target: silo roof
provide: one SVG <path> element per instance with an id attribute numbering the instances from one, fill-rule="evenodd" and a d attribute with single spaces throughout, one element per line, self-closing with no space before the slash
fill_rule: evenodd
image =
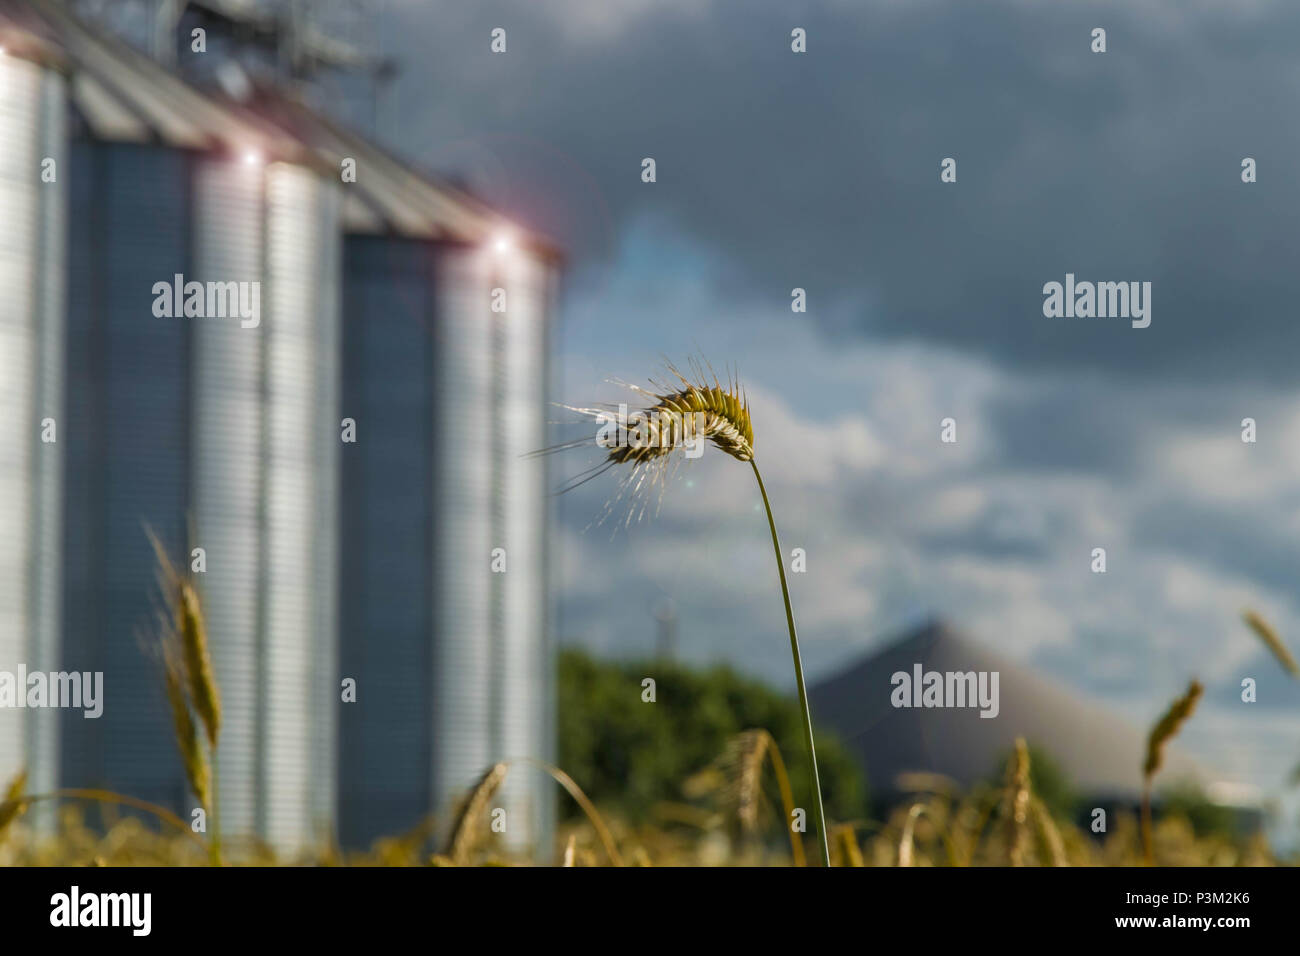
<path id="1" fill-rule="evenodd" d="M 559 257 L 558 249 L 540 236 L 526 234 L 491 207 L 414 169 L 366 139 L 326 119 L 283 90 L 261 86 L 247 103 L 203 91 L 121 40 L 92 29 L 54 0 L 0 0 L 0 41 L 8 53 L 53 66 L 67 75 L 71 101 L 93 137 L 113 142 L 155 143 L 184 149 L 240 153 L 255 150 L 267 160 L 292 162 L 319 168 L 323 175 L 338 176 L 343 158 L 357 160 L 357 181 L 345 183 L 343 221 L 345 231 L 477 243 L 508 228 L 521 244 L 549 258 Z"/>
<path id="2" fill-rule="evenodd" d="M 255 147 L 289 160 L 302 148 L 282 131 L 235 113 L 117 38 L 93 30 L 53 0 L 0 0 L 0 17 L 10 54 L 30 57 L 54 66 L 68 76 L 71 97 L 75 108 L 95 136 L 112 141 L 156 143 L 182 148 L 244 150 Z"/>

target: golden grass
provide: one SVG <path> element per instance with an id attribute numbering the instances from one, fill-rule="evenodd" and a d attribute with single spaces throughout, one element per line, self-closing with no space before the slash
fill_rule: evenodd
<path id="1" fill-rule="evenodd" d="M 1006 787 L 981 786 L 964 793 L 953 789 L 900 803 L 882 821 L 838 822 L 831 829 L 836 866 L 1005 866 L 1010 856 L 1012 836 L 1004 825 L 987 826 L 981 807 L 1003 805 Z M 738 846 L 728 853 L 725 827 L 734 821 L 712 815 L 701 818 L 698 827 L 676 822 L 653 828 L 598 816 L 578 818 L 562 827 L 553 853 L 539 847 L 535 856 L 511 855 L 485 838 L 461 858 L 461 865 L 544 864 L 599 866 L 612 858 L 602 841 L 612 840 L 615 851 L 640 866 L 749 865 L 787 861 L 788 857 L 755 856 Z M 106 818 L 106 829 L 89 828 L 77 807 L 63 806 L 56 839 L 40 838 L 17 817 L 0 845 L 0 865 L 193 865 L 203 862 L 204 844 L 171 812 L 120 796 L 90 791 L 68 791 L 40 797 L 118 802 L 155 814 L 170 827 L 159 833 L 135 817 Z M 1114 811 L 1108 832 L 1100 838 L 1064 820 L 1055 819 L 1031 790 L 1028 813 L 1033 824 L 1022 850 L 1024 866 L 1125 866 L 1141 864 L 1146 858 L 1135 814 Z M 1262 837 L 1198 836 L 1184 816 L 1169 813 L 1157 819 L 1153 834 L 1163 864 L 1185 866 L 1277 865 Z M 450 854 L 421 855 L 420 849 L 432 829 L 427 820 L 401 836 L 379 840 L 369 851 L 340 853 L 329 846 L 298 862 L 320 865 L 454 865 Z M 281 862 L 270 850 L 254 841 L 227 844 L 238 865 L 273 865 Z M 39 798 L 25 797 L 22 806 Z"/>
<path id="2" fill-rule="evenodd" d="M 753 835 L 757 832 L 763 795 L 762 784 L 764 765 L 770 761 L 782 801 L 783 825 L 789 836 L 793 861 L 796 866 L 804 866 L 806 862 L 802 841 L 792 826 L 795 808 L 792 789 L 780 750 L 771 734 L 762 729 L 748 729 L 729 740 L 723 752 L 709 768 L 687 781 L 686 791 L 698 795 L 711 792 L 725 814 L 735 818 L 744 834 Z"/>
<path id="3" fill-rule="evenodd" d="M 1293 677 L 1300 676 L 1300 667 L 1276 632 L 1262 617 L 1252 610 L 1248 610 L 1242 614 L 1245 622 L 1266 646 L 1286 671 Z"/>
<path id="4" fill-rule="evenodd" d="M 1030 757 L 1026 742 L 1023 737 L 1016 739 L 1013 753 L 1008 763 L 1007 782 L 1003 804 L 1003 816 L 1007 832 L 1008 854 L 1010 865 L 1014 867 L 1024 866 L 1030 805 Z"/>
<path id="5" fill-rule="evenodd" d="M 1192 680 L 1185 694 L 1173 701 L 1169 708 L 1153 727 L 1149 734 L 1145 759 L 1143 767 L 1143 778 L 1150 781 L 1162 766 L 1165 746 L 1179 731 L 1194 712 L 1197 703 L 1203 692 L 1203 687 L 1198 680 Z"/>
<path id="6" fill-rule="evenodd" d="M 901 835 L 898 848 L 898 867 L 912 867 L 916 823 L 926 808 L 926 803 L 918 802 L 911 807 L 908 811 Z"/>
<path id="7" fill-rule="evenodd" d="M 865 863 L 861 848 L 856 837 L 855 827 L 850 824 L 840 824 L 833 828 L 832 839 L 833 865 L 845 867 L 864 867 Z M 803 865 L 797 861 L 795 865 Z"/>
<path id="8" fill-rule="evenodd" d="M 5 833 L 11 824 L 24 812 L 26 804 L 20 800 L 25 790 L 27 775 L 26 771 L 22 770 L 11 780 L 4 793 L 4 798 L 0 802 L 0 842 L 4 840 Z"/>
<path id="9" fill-rule="evenodd" d="M 220 695 L 211 659 L 201 601 L 191 578 L 177 570 L 157 536 L 147 527 L 145 532 L 154 550 L 157 563 L 157 578 L 163 605 L 158 614 L 158 632 L 155 636 L 162 661 L 163 680 L 181 760 L 191 791 L 210 818 L 211 834 L 209 845 L 211 863 L 221 865 L 217 775 L 217 751 L 221 717 Z M 206 749 L 198 731 L 199 722 L 203 727 Z"/>
<path id="10" fill-rule="evenodd" d="M 636 442 L 610 449 L 608 458 L 615 463 L 648 462 L 670 455 L 699 441 L 709 441 L 725 453 L 743 462 L 753 459 L 753 429 L 748 404 L 738 384 L 730 381 L 725 388 L 715 377 L 712 385 L 690 381 L 670 366 L 681 387 L 671 391 L 658 392 L 636 389 L 655 401 L 643 411 L 644 420 L 640 427 L 644 432 Z"/>
<path id="11" fill-rule="evenodd" d="M 1154 777 L 1162 765 L 1165 747 L 1192 715 L 1204 688 L 1197 680 L 1193 679 L 1184 695 L 1174 700 L 1167 711 L 1155 724 L 1149 734 L 1145 759 L 1142 770 L 1143 779 L 1142 794 L 1142 830 L 1144 857 L 1148 865 L 1154 864 L 1154 852 L 1152 840 L 1151 799 L 1151 790 Z"/>
<path id="12" fill-rule="evenodd" d="M 1039 831 L 1040 837 L 1047 848 L 1052 867 L 1061 867 L 1069 865 L 1064 844 L 1060 832 L 1043 802 L 1035 795 L 1031 800 L 1030 808 Z"/>
<path id="13" fill-rule="evenodd" d="M 182 673 L 183 667 L 173 649 L 164 645 L 163 677 L 165 689 L 173 721 L 174 734 L 181 757 L 182 765 L 191 791 L 203 808 L 211 808 L 211 768 L 196 725 L 186 700 Z"/>
<path id="14" fill-rule="evenodd" d="M 464 865 L 481 837 L 483 817 L 493 796 L 507 777 L 510 764 L 502 762 L 491 766 L 481 777 L 464 802 L 449 836 L 445 854 L 454 865 Z"/>
<path id="15" fill-rule="evenodd" d="M 175 612 L 191 702 L 204 727 L 210 748 L 216 748 L 220 728 L 221 712 L 220 697 L 210 656 L 204 619 L 197 592 L 189 581 L 179 580 L 177 586 Z"/>

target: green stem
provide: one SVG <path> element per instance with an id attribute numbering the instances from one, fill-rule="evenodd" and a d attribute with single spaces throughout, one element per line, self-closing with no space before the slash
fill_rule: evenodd
<path id="1" fill-rule="evenodd" d="M 784 567 L 784 562 L 773 514 L 763 481 L 755 460 L 751 458 L 750 462 L 758 484 L 766 512 L 778 568 L 786 615 L 803 722 L 805 742 L 808 751 L 811 769 L 811 780 L 815 801 L 816 821 L 821 843 L 823 866 L 830 867 L 829 845 L 816 758 L 811 718 L 794 619 Z"/>

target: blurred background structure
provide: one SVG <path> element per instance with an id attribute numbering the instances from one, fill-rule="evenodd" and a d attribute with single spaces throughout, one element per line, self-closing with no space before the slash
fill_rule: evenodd
<path id="1" fill-rule="evenodd" d="M 934 619 L 899 636 L 882 649 L 868 653 L 810 687 L 810 702 L 819 728 L 836 734 L 861 765 L 871 768 L 873 795 L 886 806 L 916 789 L 917 775 L 937 775 L 956 788 L 970 788 L 1006 759 L 1018 736 L 1050 755 L 1085 807 L 1138 807 L 1142 782 L 1136 772 L 1146 753 L 1147 729 L 1135 726 L 1103 704 L 1086 698 L 1062 683 L 1001 656 L 941 619 Z M 926 672 L 945 674 L 999 674 L 997 719 L 982 718 L 980 706 L 893 707 L 894 673 L 913 674 L 917 664 Z M 1167 748 L 1162 770 L 1163 779 L 1204 794 L 1217 805 L 1230 809 L 1252 828 L 1259 826 L 1261 795 L 1257 789 L 1232 783 L 1217 769 L 1193 758 L 1176 742 Z"/>
<path id="2" fill-rule="evenodd" d="M 557 250 L 467 195 L 407 167 L 312 106 L 339 83 L 376 96 L 393 67 L 373 53 L 332 38 L 327 25 L 356 4 L 213 2 L 76 3 L 0 1 L 0 188 L 0 390 L 0 669 L 103 671 L 104 716 L 89 721 L 78 711 L 0 710 L 0 780 L 27 765 L 35 793 L 61 786 L 101 786 L 188 811 L 159 669 L 145 650 L 158 599 L 148 526 L 180 561 L 202 547 L 206 569 L 198 576 L 225 714 L 218 764 L 223 831 L 262 839 L 288 854 L 337 836 L 348 847 L 415 826 L 432 810 L 445 822 L 458 796 L 494 760 L 552 756 L 553 700 L 546 568 L 548 489 L 543 464 L 519 457 L 544 445 L 548 339 L 556 287 Z M 261 284 L 261 324 L 245 329 L 237 318 L 155 317 L 153 285 L 184 281 Z M 517 772 L 503 793 L 512 845 L 546 841 L 554 807 L 542 781 Z M 341 703 L 342 679 L 356 680 L 356 703 Z M 43 419 L 55 421 L 57 441 L 41 441 Z M 491 569 L 499 548 L 506 573 Z"/>

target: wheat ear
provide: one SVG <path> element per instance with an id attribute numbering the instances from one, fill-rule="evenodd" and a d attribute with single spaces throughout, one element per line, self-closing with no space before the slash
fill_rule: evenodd
<path id="1" fill-rule="evenodd" d="M 752 832 L 757 828 L 760 799 L 762 794 L 762 772 L 765 761 L 771 762 L 781 796 L 784 813 L 784 825 L 790 838 L 792 857 L 795 866 L 802 867 L 806 862 L 802 843 L 792 826 L 794 808 L 793 795 L 785 765 L 776 742 L 765 729 L 751 729 L 734 736 L 716 763 L 724 779 L 722 796 L 727 807 L 734 811 L 744 831 Z"/>
<path id="2" fill-rule="evenodd" d="M 184 655 L 185 672 L 194 709 L 202 722 L 210 746 L 216 749 L 221 719 L 220 697 L 211 660 L 205 624 L 197 592 L 189 581 L 180 581 L 177 599 L 178 630 Z"/>
<path id="3" fill-rule="evenodd" d="M 1028 748 L 1024 738 L 1016 738 L 1014 751 L 1008 763 L 1006 788 L 1004 795 L 1004 815 L 1006 823 L 1009 860 L 1013 867 L 1023 867 L 1028 815 L 1031 795 L 1030 786 L 1030 758 Z"/>
<path id="4" fill-rule="evenodd" d="M 0 842 L 2 842 L 7 828 L 25 811 L 26 803 L 21 799 L 26 786 L 27 774 L 25 769 L 17 774 L 10 782 L 4 794 L 4 799 L 0 801 Z"/>
<path id="5" fill-rule="evenodd" d="M 1145 861 L 1149 866 L 1154 863 L 1152 834 L 1151 799 L 1152 780 L 1163 763 L 1165 746 L 1178 732 L 1182 726 L 1192 715 L 1204 688 L 1197 680 L 1192 680 L 1186 693 L 1173 701 L 1166 713 L 1160 718 L 1150 731 L 1143 768 L 1143 786 L 1141 816 L 1143 845 Z"/>
<path id="6" fill-rule="evenodd" d="M 635 493 L 646 477 L 641 469 L 666 463 L 677 453 L 706 440 L 737 460 L 750 463 L 762 498 L 776 559 L 785 610 L 810 769 L 815 815 L 824 866 L 830 867 L 829 839 L 825 818 L 805 678 L 779 538 L 768 495 L 754 455 L 754 429 L 745 393 L 734 376 L 724 386 L 710 369 L 712 385 L 697 362 L 690 368 L 696 380 L 690 380 L 670 364 L 667 368 L 677 381 L 672 389 L 633 389 L 654 400 L 642 414 L 646 420 L 638 432 L 638 441 L 609 449 L 605 462 L 581 480 L 586 481 L 612 467 L 628 463 L 634 467 L 627 480 Z M 571 409 L 605 421 L 609 413 L 591 408 Z"/>
<path id="7" fill-rule="evenodd" d="M 465 801 L 449 836 L 445 855 L 457 865 L 465 865 L 478 840 L 481 821 L 491 799 L 506 778 L 510 764 L 502 762 L 493 765 L 482 775 Z"/>
<path id="8" fill-rule="evenodd" d="M 1300 676 L 1300 667 L 1276 632 L 1262 617 L 1252 610 L 1243 613 L 1243 618 L 1247 624 L 1268 648 L 1284 669 L 1293 677 Z"/>
<path id="9" fill-rule="evenodd" d="M 184 666 L 178 661 L 176 651 L 168 645 L 163 647 L 163 672 L 165 689 L 173 720 L 173 727 L 184 770 L 192 792 L 203 807 L 211 812 L 211 769 L 200 738 L 199 732 L 185 697 L 182 671 Z"/>
<path id="10" fill-rule="evenodd" d="M 165 611 L 161 614 L 159 640 L 163 659 L 164 683 L 182 761 L 193 793 L 211 816 L 212 830 L 209 851 L 213 865 L 220 865 L 220 822 L 218 812 L 217 747 L 220 724 L 220 697 L 211 661 L 202 606 L 195 587 L 172 564 L 161 541 L 147 526 L 145 532 L 156 554 L 158 583 L 164 597 Z M 202 747 L 193 714 L 199 715 L 208 744 L 207 753 Z"/>

